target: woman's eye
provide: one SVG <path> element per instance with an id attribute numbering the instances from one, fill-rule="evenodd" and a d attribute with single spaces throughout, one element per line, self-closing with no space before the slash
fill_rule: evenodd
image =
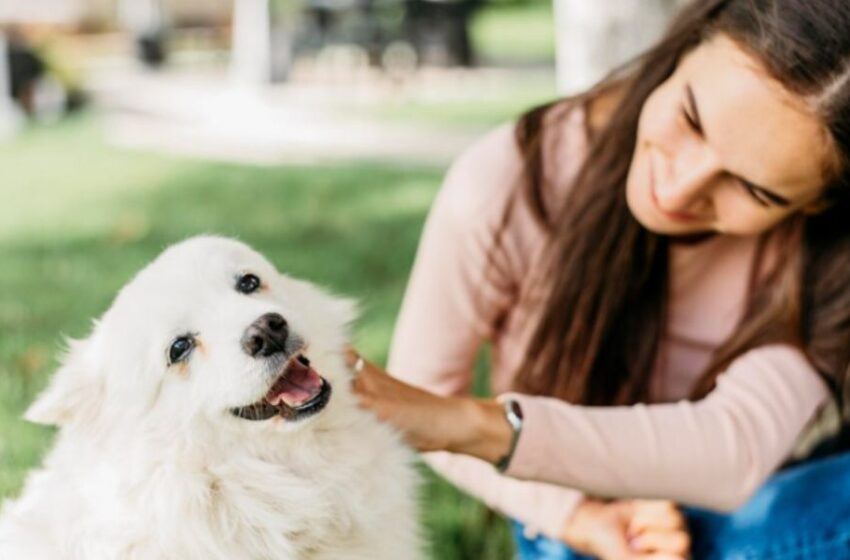
<path id="1" fill-rule="evenodd" d="M 241 276 L 237 279 L 236 288 L 240 293 L 246 294 L 250 294 L 258 290 L 261 285 L 260 279 L 256 275 L 248 273 Z"/>
<path id="2" fill-rule="evenodd" d="M 175 364 L 184 360 L 188 357 L 195 345 L 194 338 L 187 336 L 183 336 L 174 340 L 169 350 L 169 365 Z"/>
<path id="3" fill-rule="evenodd" d="M 747 193 L 762 206 L 767 207 L 775 207 L 786 208 L 792 205 L 790 200 L 770 191 L 751 184 L 744 180 L 739 178 L 738 182 Z"/>
<path id="4" fill-rule="evenodd" d="M 681 108 L 681 112 L 690 129 L 697 133 L 701 134 L 701 130 L 699 126 L 694 119 L 688 112 L 686 108 L 683 105 Z"/>
<path id="5" fill-rule="evenodd" d="M 763 198 L 759 192 L 748 185 L 742 182 L 741 184 L 743 189 L 748 193 L 750 197 L 754 200 L 761 206 L 766 207 L 770 207 L 772 202 Z"/>

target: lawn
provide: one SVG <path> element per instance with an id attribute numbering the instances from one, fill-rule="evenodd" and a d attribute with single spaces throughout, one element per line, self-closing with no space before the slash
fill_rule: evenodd
<path id="1" fill-rule="evenodd" d="M 24 423 L 19 416 L 55 366 L 63 336 L 85 336 L 92 318 L 105 310 L 118 288 L 166 245 L 196 233 L 213 232 L 238 237 L 262 251 L 281 269 L 361 300 L 364 312 L 356 330 L 356 346 L 379 362 L 385 358 L 388 342 L 425 215 L 438 186 L 443 169 L 362 162 L 311 167 L 262 168 L 177 159 L 110 148 L 102 142 L 96 118 L 84 115 L 56 127 L 31 129 L 13 143 L 0 147 L 0 201 L 0 351 L 0 498 L 12 496 L 20 489 L 26 471 L 37 464 L 52 440 L 53 431 Z M 424 516 L 434 559 L 508 559 L 512 554 L 506 524 L 477 504 L 427 473 Z"/>

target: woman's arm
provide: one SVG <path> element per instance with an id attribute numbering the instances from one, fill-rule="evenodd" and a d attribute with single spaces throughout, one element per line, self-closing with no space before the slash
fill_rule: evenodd
<path id="1" fill-rule="evenodd" d="M 489 262 L 494 233 L 501 223 L 502 213 L 520 175 L 520 163 L 510 126 L 504 126 L 489 134 L 467 149 L 452 166 L 428 216 L 395 329 L 388 368 L 408 383 L 441 395 L 467 395 L 470 389 L 475 358 L 483 340 L 493 338 L 496 326 L 513 304 L 517 280 L 526 271 L 516 257 L 526 254 L 515 249 L 529 229 L 530 217 L 518 232 L 513 221 L 502 237 L 506 250 L 493 255 L 495 261 Z M 558 537 L 581 494 L 567 488 L 518 480 L 500 475 L 488 464 L 473 457 L 433 452 L 424 456 L 428 464 L 449 481 L 493 508 L 524 523 L 529 531 Z"/>
<path id="2" fill-rule="evenodd" d="M 564 485 L 599 496 L 655 498 L 720 510 L 733 510 L 741 505 L 789 455 L 800 434 L 829 396 L 827 388 L 800 352 L 790 347 L 777 345 L 756 349 L 738 358 L 718 380 L 718 387 L 702 401 L 616 407 L 587 407 L 572 405 L 556 399 L 510 394 L 522 405 L 524 426 L 507 474 L 524 479 Z M 511 435 L 498 403 L 418 394 L 371 366 L 357 379 L 356 388 L 364 405 L 401 429 L 413 444 L 425 449 L 445 448 L 492 462 L 508 449 Z M 389 394 L 396 394 L 390 407 L 385 406 Z"/>
<path id="3" fill-rule="evenodd" d="M 518 477 L 574 485 L 587 491 L 603 495 L 655 497 L 718 510 L 731 511 L 742 505 L 789 456 L 804 429 L 830 397 L 828 389 L 801 352 L 791 347 L 777 345 L 755 349 L 739 357 L 718 380 L 716 389 L 701 401 L 627 407 L 597 408 L 570 406 L 552 399 L 517 396 L 526 415 L 527 433 L 520 440 L 508 474 Z"/>

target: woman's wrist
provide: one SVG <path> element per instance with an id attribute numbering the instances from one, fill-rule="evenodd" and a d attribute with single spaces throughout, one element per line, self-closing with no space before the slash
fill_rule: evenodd
<path id="1" fill-rule="evenodd" d="M 458 405 L 460 412 L 458 436 L 447 445 L 447 451 L 474 456 L 481 459 L 494 464 L 509 452 L 513 435 L 513 429 L 505 416 L 504 406 L 496 400 L 458 399 Z"/>

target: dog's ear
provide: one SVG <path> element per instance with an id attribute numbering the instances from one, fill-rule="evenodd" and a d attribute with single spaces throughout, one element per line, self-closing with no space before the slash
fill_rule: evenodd
<path id="1" fill-rule="evenodd" d="M 24 418 L 30 422 L 47 425 L 64 426 L 74 422 L 85 421 L 95 417 L 103 398 L 103 382 L 99 381 L 87 359 L 89 340 L 78 341 L 68 340 L 68 349 L 59 368 L 54 374 L 48 385 L 25 412 Z"/>

